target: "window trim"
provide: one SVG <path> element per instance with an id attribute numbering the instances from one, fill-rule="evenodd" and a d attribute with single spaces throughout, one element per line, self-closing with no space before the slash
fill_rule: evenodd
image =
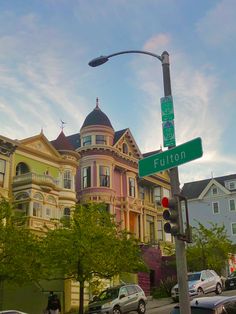
<path id="1" fill-rule="evenodd" d="M 102 187 L 106 187 L 110 188 L 111 184 L 111 174 L 110 167 L 106 165 L 99 165 L 98 169 L 99 173 L 99 186 Z M 101 174 L 101 169 L 103 168 L 109 171 L 107 172 L 109 173 Z M 104 182 L 106 183 L 103 183 Z"/>
<path id="2" fill-rule="evenodd" d="M 66 169 L 65 171 L 64 169 L 63 176 L 63 188 L 65 189 L 72 190 L 72 171 L 68 169 Z"/>
<path id="3" fill-rule="evenodd" d="M 0 161 L 2 161 L 3 165 L 3 167 L 2 171 L 0 167 L 0 178 L 3 178 L 1 179 L 0 180 L 0 187 L 4 187 L 4 183 L 6 172 L 6 160 L 1 158 Z"/>
<path id="4" fill-rule="evenodd" d="M 129 192 L 129 197 L 131 197 L 135 198 L 136 197 L 136 193 L 135 178 L 133 177 L 129 177 L 128 180 L 129 186 L 128 184 Z M 131 185 L 131 182 L 133 182 L 133 185 Z"/>
<path id="5" fill-rule="evenodd" d="M 231 234 L 234 236 L 236 236 L 236 222 L 231 222 Z M 233 231 L 233 225 L 235 225 L 235 234 Z"/>
<path id="6" fill-rule="evenodd" d="M 85 146 L 92 145 L 92 136 L 90 135 L 85 135 L 87 136 L 83 136 L 82 139 L 82 146 L 84 147 Z"/>
<path id="7" fill-rule="evenodd" d="M 220 210 L 219 203 L 217 200 L 216 202 L 212 202 L 212 210 L 214 215 L 217 214 L 215 215 L 220 214 Z M 217 204 L 218 210 L 218 212 L 215 212 L 214 209 L 214 204 Z"/>
<path id="8" fill-rule="evenodd" d="M 91 187 L 91 166 L 86 166 L 82 168 L 82 187 L 83 189 Z M 86 181 L 86 185 L 85 187 L 85 183 Z M 86 174 L 85 172 L 86 170 Z"/>
<path id="9" fill-rule="evenodd" d="M 229 199 L 229 211 L 231 212 L 235 212 L 236 210 L 236 204 L 235 199 Z M 231 203 L 232 200 L 234 203 L 234 209 L 231 209 L 230 203 Z"/>
<path id="10" fill-rule="evenodd" d="M 95 143 L 98 145 L 107 145 L 107 139 L 105 135 L 101 134 L 96 134 L 95 137 Z M 100 137 L 103 139 L 98 139 Z"/>
<path id="11" fill-rule="evenodd" d="M 213 186 L 212 189 L 212 195 L 218 195 L 218 188 L 215 186 Z M 214 193 L 214 190 L 216 190 L 216 193 Z"/>

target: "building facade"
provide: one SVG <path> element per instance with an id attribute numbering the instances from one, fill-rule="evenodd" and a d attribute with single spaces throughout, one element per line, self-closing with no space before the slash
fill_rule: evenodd
<path id="1" fill-rule="evenodd" d="M 9 194 L 15 205 L 16 209 L 25 213 L 29 228 L 39 233 L 57 226 L 61 217 L 70 215 L 71 210 L 76 203 L 99 202 L 105 203 L 109 212 L 115 215 L 117 221 L 125 229 L 133 233 L 140 242 L 146 261 L 150 268 L 150 274 L 137 274 L 134 279 L 143 287 L 147 294 L 151 293 L 150 288 L 157 285 L 163 276 L 161 266 L 162 253 L 161 246 L 166 241 L 172 241 L 171 237 L 163 232 L 163 224 L 161 198 L 170 195 L 170 181 L 168 171 L 142 178 L 138 177 L 138 160 L 159 151 L 142 154 L 139 149 L 131 132 L 128 128 L 119 131 L 115 131 L 109 119 L 100 108 L 97 100 L 95 108 L 88 115 L 78 133 L 66 136 L 62 128 L 58 137 L 50 142 L 42 132 L 35 136 L 17 141 L 17 145 L 9 163 L 9 180 L 4 179 L 4 186 L 8 186 Z M 62 289 L 59 283 L 55 288 L 49 287 L 44 289 L 43 294 L 50 290 L 57 290 L 63 300 L 63 306 L 66 312 L 79 306 L 78 283 L 67 281 Z"/>
<path id="2" fill-rule="evenodd" d="M 206 227 L 210 227 L 211 222 L 220 225 L 225 225 L 227 232 L 227 234 L 232 242 L 236 244 L 236 174 L 235 174 L 193 182 L 185 183 L 182 189 L 182 194 L 188 198 L 189 216 L 191 226 L 196 226 L 198 221 Z"/>

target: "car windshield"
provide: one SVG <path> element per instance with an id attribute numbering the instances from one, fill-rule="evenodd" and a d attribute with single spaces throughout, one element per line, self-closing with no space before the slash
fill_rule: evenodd
<path id="1" fill-rule="evenodd" d="M 193 281 L 200 280 L 201 274 L 202 273 L 191 273 L 193 274 L 188 274 L 188 281 Z"/>
<path id="2" fill-rule="evenodd" d="M 233 272 L 227 277 L 232 278 L 236 277 L 236 272 L 235 271 Z"/>
<path id="3" fill-rule="evenodd" d="M 109 300 L 107 299 L 112 300 L 118 298 L 119 292 L 119 288 L 112 288 L 114 289 L 109 289 L 105 290 L 98 296 L 99 300 L 103 301 L 104 300 Z"/>
<path id="4" fill-rule="evenodd" d="M 215 313 L 214 310 L 203 308 L 191 308 L 191 314 L 213 314 Z M 181 314 L 180 309 L 178 308 L 174 308 L 171 313 L 172 314 Z"/>

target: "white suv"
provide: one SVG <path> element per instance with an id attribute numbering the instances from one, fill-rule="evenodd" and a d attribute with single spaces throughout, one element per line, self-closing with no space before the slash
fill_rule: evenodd
<path id="1" fill-rule="evenodd" d="M 221 279 L 214 270 L 203 270 L 198 272 L 188 273 L 188 278 L 189 296 L 193 296 L 197 295 L 199 296 L 207 293 L 214 292 L 217 294 L 221 294 L 222 290 L 222 283 Z M 179 296 L 178 285 L 177 283 L 171 290 L 171 296 L 174 301 L 178 301 Z"/>

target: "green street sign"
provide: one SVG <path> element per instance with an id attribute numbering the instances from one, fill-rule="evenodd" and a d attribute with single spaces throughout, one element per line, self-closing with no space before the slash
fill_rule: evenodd
<path id="1" fill-rule="evenodd" d="M 158 172 L 176 167 L 179 165 L 183 164 L 201 157 L 203 153 L 202 147 L 202 143 L 201 138 L 198 137 L 190 141 L 160 153 L 150 156 L 139 161 L 139 177 L 142 177 L 154 174 Z"/>
<path id="2" fill-rule="evenodd" d="M 168 147 L 177 145 L 176 144 L 175 139 L 175 133 L 174 122 L 173 120 L 171 121 L 166 121 L 162 123 L 163 137 L 163 143 L 164 147 Z"/>
<path id="3" fill-rule="evenodd" d="M 169 121 L 174 120 L 174 112 L 172 96 L 161 97 L 161 105 L 162 121 Z"/>

